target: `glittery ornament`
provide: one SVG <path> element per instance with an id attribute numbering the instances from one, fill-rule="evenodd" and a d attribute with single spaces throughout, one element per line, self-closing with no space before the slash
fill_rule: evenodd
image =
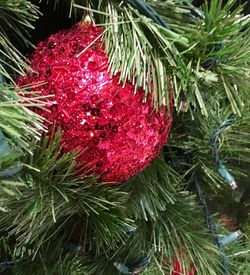
<path id="1" fill-rule="evenodd" d="M 190 269 L 187 273 L 186 271 L 185 273 L 184 264 L 182 263 L 176 258 L 173 263 L 173 269 L 171 275 L 179 275 L 183 274 L 192 275 L 196 275 L 197 273 L 195 268 L 193 264 L 190 264 Z"/>
<path id="2" fill-rule="evenodd" d="M 144 91 L 140 88 L 134 95 L 135 87 L 132 83 L 122 84 L 119 80 L 119 74 L 111 76 L 108 70 L 109 63 L 101 36 L 103 29 L 86 23 L 77 25 L 69 30 L 58 32 L 39 44 L 30 58 L 31 66 L 35 72 L 30 73 L 18 81 L 18 85 L 32 85 L 34 90 L 40 90 L 42 95 L 55 95 L 47 100 L 47 107 L 51 112 L 37 110 L 41 115 L 61 128 L 64 132 L 62 140 L 64 152 L 79 150 L 84 153 L 77 159 L 81 163 L 87 163 L 92 169 L 92 173 L 100 176 L 101 181 L 117 183 L 124 181 L 141 171 L 158 155 L 167 138 L 172 119 L 165 106 L 159 111 L 154 110 L 150 96 L 148 96 L 147 102 L 143 104 Z M 38 88 L 33 86 L 41 82 L 47 83 Z"/>

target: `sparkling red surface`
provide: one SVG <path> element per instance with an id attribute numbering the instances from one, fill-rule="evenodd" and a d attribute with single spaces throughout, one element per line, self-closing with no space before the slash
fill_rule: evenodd
<path id="1" fill-rule="evenodd" d="M 31 66 L 36 72 L 30 73 L 18 81 L 18 86 L 30 84 L 33 86 L 37 83 L 43 81 L 47 83 L 38 88 L 34 87 L 33 90 L 40 90 L 43 95 L 55 95 L 47 100 L 47 108 L 52 112 L 38 111 L 48 120 L 56 123 L 64 132 L 62 141 L 65 145 L 63 150 L 66 152 L 74 150 L 80 150 L 85 152 L 78 158 L 79 162 L 89 163 L 93 173 L 99 175 L 102 181 L 120 183 L 144 169 L 159 153 L 167 138 L 172 119 L 165 108 L 159 112 L 154 111 L 150 98 L 146 103 L 142 103 L 144 92 L 140 88 L 134 96 L 135 86 L 128 82 L 124 87 L 119 81 L 119 75 L 111 76 L 108 71 L 108 58 L 104 51 L 104 45 L 98 36 L 102 33 L 102 29 L 89 24 L 75 26 L 69 30 L 60 32 L 51 36 L 45 42 L 40 42 L 30 58 Z"/>

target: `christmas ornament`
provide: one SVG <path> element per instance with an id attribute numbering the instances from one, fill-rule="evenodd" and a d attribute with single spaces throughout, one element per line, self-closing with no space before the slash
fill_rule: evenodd
<path id="1" fill-rule="evenodd" d="M 109 66 L 104 44 L 102 40 L 102 28 L 96 27 L 89 23 L 77 24 L 71 29 L 54 34 L 44 42 L 40 42 L 30 58 L 31 66 L 35 71 L 18 80 L 18 85 L 31 85 L 33 90 L 40 90 L 42 95 L 55 95 L 47 100 L 47 108 L 50 112 L 42 110 L 36 111 L 62 129 L 64 133 L 62 139 L 64 153 L 79 149 L 82 153 L 78 160 L 92 168 L 91 172 L 100 176 L 102 181 L 118 183 L 123 181 L 143 170 L 159 153 L 167 138 L 172 118 L 166 107 L 162 107 L 160 111 L 155 111 L 152 105 L 151 95 L 149 95 L 146 103 L 142 103 L 145 91 L 138 89 L 135 95 L 135 86 L 130 83 L 122 84 L 119 80 L 119 75 L 111 76 L 109 72 Z M 46 83 L 38 88 L 34 86 L 41 82 Z"/>
<path id="2" fill-rule="evenodd" d="M 195 268 L 193 264 L 190 264 L 190 270 L 187 272 L 186 273 L 184 267 L 183 263 L 181 263 L 177 258 L 175 259 L 174 260 L 173 265 L 173 269 L 171 275 L 179 275 L 183 274 L 192 275 L 196 275 L 197 273 Z"/>
<path id="3" fill-rule="evenodd" d="M 235 230 L 237 227 L 237 218 L 236 218 L 234 214 L 233 216 L 231 212 L 231 214 L 224 211 L 219 217 L 220 222 L 230 230 Z"/>

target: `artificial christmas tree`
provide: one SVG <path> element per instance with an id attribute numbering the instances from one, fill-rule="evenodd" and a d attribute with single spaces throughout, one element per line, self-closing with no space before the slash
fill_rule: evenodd
<path id="1" fill-rule="evenodd" d="M 248 274 L 250 269 L 249 242 L 249 163 L 250 111 L 249 104 L 250 20 L 246 14 L 248 7 L 235 0 L 201 2 L 171 0 L 157 1 L 126 0 L 78 1 L 48 1 L 0 0 L 0 46 L 1 52 L 0 117 L 0 270 L 2 274 L 204 274 Z M 77 125 L 77 116 L 86 120 L 85 113 L 76 115 L 77 106 L 90 107 L 80 99 L 90 95 L 89 90 L 99 94 L 99 87 L 89 82 L 83 94 L 75 100 L 76 109 L 68 98 L 60 104 L 59 97 L 67 97 L 68 93 L 59 93 L 59 89 L 68 88 L 78 92 L 79 84 L 86 76 L 85 65 L 75 68 L 80 78 L 70 83 L 71 74 L 66 74 L 72 66 L 72 60 L 78 64 L 83 59 L 89 63 L 88 49 L 94 52 L 102 49 L 101 57 L 105 57 L 105 78 L 117 80 L 120 100 L 128 100 L 127 109 L 119 107 L 117 111 L 121 117 L 125 114 L 127 123 L 134 125 L 134 113 L 138 114 L 137 122 L 144 123 L 145 117 L 140 116 L 143 108 L 150 109 L 157 126 L 147 121 L 139 138 L 145 145 L 135 138 L 129 153 L 136 155 L 136 149 L 141 149 L 136 162 L 120 165 L 129 173 L 118 179 L 102 178 L 102 171 L 97 169 L 90 158 L 95 159 L 95 147 L 91 146 L 94 154 L 84 155 L 92 140 L 80 140 L 80 149 L 67 133 L 70 123 L 73 128 Z M 60 34 L 70 34 L 80 20 L 88 17 L 94 30 L 102 30 L 94 37 L 87 31 L 84 38 L 80 32 L 74 49 L 60 38 Z M 32 58 L 26 59 L 33 50 L 30 46 L 49 37 L 66 51 L 76 50 L 76 56 L 66 57 L 66 64 L 57 64 L 64 53 L 52 53 L 57 45 L 38 46 Z M 168 142 L 164 144 L 160 154 L 143 171 L 138 172 L 156 156 L 165 140 L 172 116 L 173 120 Z M 72 115 L 67 123 L 61 123 L 62 109 L 66 106 Z M 145 158 L 144 152 L 153 156 L 138 169 L 138 161 Z M 59 107 L 58 114 L 50 105 L 54 96 Z M 109 175 L 119 175 L 115 160 Z M 104 94 L 109 102 L 112 89 L 109 85 Z M 63 84 L 64 78 L 54 85 L 61 72 L 68 80 Z M 154 140 L 158 142 L 157 149 L 146 145 Z M 123 183 L 116 186 L 105 184 L 107 180 Z M 115 147 L 115 142 L 110 136 L 109 145 Z M 36 27 L 29 38 L 27 30 Z M 91 117 L 101 118 L 96 110 Z M 82 38 L 91 46 L 81 45 Z M 120 137 L 127 141 L 125 130 Z M 109 165 L 104 157 L 104 168 Z M 112 107 L 102 109 L 110 112 Z M 87 73 L 96 72 L 88 68 Z M 79 165 L 79 157 L 84 165 Z"/>

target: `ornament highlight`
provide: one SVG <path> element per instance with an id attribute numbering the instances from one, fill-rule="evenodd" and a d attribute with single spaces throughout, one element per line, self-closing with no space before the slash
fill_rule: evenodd
<path id="1" fill-rule="evenodd" d="M 60 127 L 64 132 L 62 140 L 64 152 L 79 150 L 83 153 L 78 157 L 78 162 L 87 164 L 93 174 L 100 175 L 100 180 L 117 184 L 126 180 L 144 169 L 159 153 L 168 136 L 172 118 L 166 107 L 158 111 L 153 108 L 150 94 L 146 103 L 142 103 L 144 96 L 144 92 L 141 88 L 136 91 L 135 86 L 131 83 L 122 84 L 119 80 L 119 75 L 111 76 L 108 70 L 108 57 L 105 53 L 105 47 L 101 37 L 103 30 L 88 23 L 79 24 L 68 30 L 58 32 L 39 44 L 30 58 L 31 66 L 34 71 L 19 79 L 18 86 L 30 84 L 33 90 L 40 90 L 42 95 L 55 95 L 47 99 L 47 108 L 50 112 L 45 111 L 40 109 L 36 111 L 50 121 L 55 123 L 56 127 Z M 38 88 L 34 86 L 40 82 L 46 83 Z M 50 130 L 52 126 L 48 124 Z"/>

